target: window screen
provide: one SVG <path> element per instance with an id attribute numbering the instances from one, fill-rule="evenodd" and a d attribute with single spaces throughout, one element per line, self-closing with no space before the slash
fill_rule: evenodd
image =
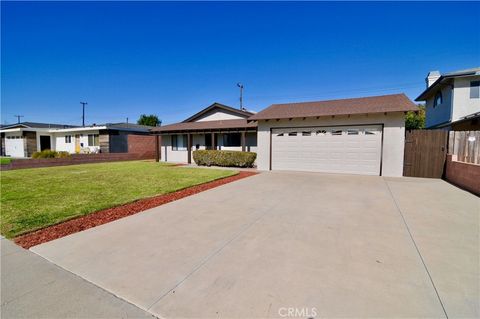
<path id="1" fill-rule="evenodd" d="M 480 98 L 480 81 L 473 81 L 471 82 L 470 83 L 470 98 Z"/>
<path id="2" fill-rule="evenodd" d="M 187 135 L 172 135 L 172 150 L 177 151 L 183 150 L 187 150 Z"/>

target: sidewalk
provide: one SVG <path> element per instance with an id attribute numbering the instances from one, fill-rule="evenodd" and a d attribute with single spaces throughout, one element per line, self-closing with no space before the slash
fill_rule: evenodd
<path id="1" fill-rule="evenodd" d="M 129 303 L 67 271 L 62 269 L 39 256 L 21 248 L 5 238 L 1 237 L 1 318 L 116 318 L 154 318 L 153 316 Z"/>

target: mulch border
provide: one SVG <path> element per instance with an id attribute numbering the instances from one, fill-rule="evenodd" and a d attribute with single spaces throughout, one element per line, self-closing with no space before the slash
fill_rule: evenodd
<path id="1" fill-rule="evenodd" d="M 102 210 L 79 217 L 54 225 L 28 233 L 19 236 L 14 239 L 15 243 L 26 249 L 47 242 L 78 232 L 132 215 L 185 197 L 189 196 L 241 179 L 258 174 L 257 172 L 241 171 L 238 174 L 180 190 L 170 193 L 142 199 L 123 205 Z"/>

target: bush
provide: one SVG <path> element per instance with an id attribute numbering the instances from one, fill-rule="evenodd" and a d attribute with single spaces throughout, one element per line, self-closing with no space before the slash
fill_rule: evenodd
<path id="1" fill-rule="evenodd" d="M 256 158 L 256 153 L 252 152 L 231 151 L 213 150 L 197 150 L 193 152 L 193 159 L 197 165 L 205 166 L 209 166 L 238 167 L 253 167 L 253 164 Z"/>
<path id="2" fill-rule="evenodd" d="M 36 152 L 32 154 L 32 158 L 38 159 L 47 158 L 65 158 L 70 157 L 70 154 L 69 153 L 64 151 L 58 152 L 50 150 L 47 149 L 40 152 Z"/>

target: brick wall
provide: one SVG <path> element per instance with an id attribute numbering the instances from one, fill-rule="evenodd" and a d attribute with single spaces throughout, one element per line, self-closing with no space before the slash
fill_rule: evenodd
<path id="1" fill-rule="evenodd" d="M 0 166 L 1 170 L 8 170 L 28 168 L 50 167 L 55 166 L 62 166 L 82 164 L 121 161 L 152 159 L 152 157 L 147 154 L 121 153 L 101 153 L 99 154 L 73 154 L 67 158 L 34 159 L 15 159 L 9 164 Z"/>
<path id="2" fill-rule="evenodd" d="M 155 156 L 155 136 L 151 135 L 138 135 L 128 134 L 128 153 L 133 154 L 141 154 L 148 157 L 153 159 Z"/>
<path id="3" fill-rule="evenodd" d="M 447 155 L 447 159 L 445 177 L 446 180 L 464 189 L 476 194 L 480 196 L 480 164 L 475 164 L 460 162 L 457 161 L 457 155 Z"/>

